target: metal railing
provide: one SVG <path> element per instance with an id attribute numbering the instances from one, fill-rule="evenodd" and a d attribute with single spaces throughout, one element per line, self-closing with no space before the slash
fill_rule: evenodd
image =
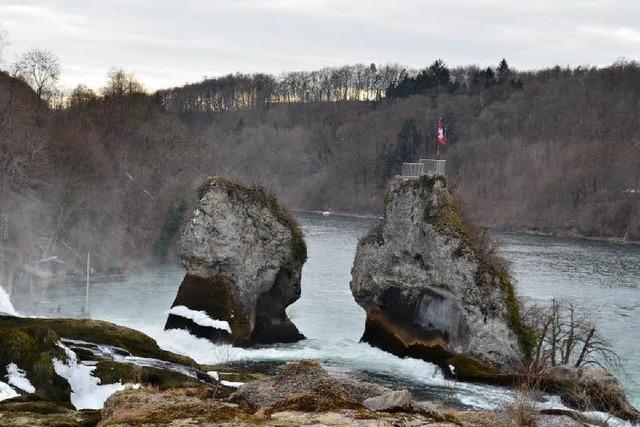
<path id="1" fill-rule="evenodd" d="M 418 163 L 414 163 L 404 162 L 402 166 L 402 176 L 405 178 L 416 178 L 425 175 L 430 177 L 437 176 L 445 176 L 445 166 L 446 162 L 445 160 L 425 159 L 420 159 Z"/>
<path id="2" fill-rule="evenodd" d="M 405 162 L 402 166 L 402 173 L 403 177 L 412 178 L 416 178 L 420 176 L 424 175 L 424 163 L 409 163 Z"/>
<path id="3" fill-rule="evenodd" d="M 432 177 L 435 176 L 445 176 L 445 166 L 446 162 L 445 160 L 427 159 L 421 159 L 418 161 L 424 165 L 424 174 Z"/>

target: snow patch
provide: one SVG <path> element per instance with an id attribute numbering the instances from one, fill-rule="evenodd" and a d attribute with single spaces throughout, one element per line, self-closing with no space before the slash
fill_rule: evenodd
<path id="1" fill-rule="evenodd" d="M 25 371 L 21 369 L 14 363 L 11 363 L 6 366 L 7 375 L 5 376 L 8 380 L 8 384 L 12 385 L 17 388 L 27 393 L 35 393 L 36 389 L 26 377 Z"/>
<path id="2" fill-rule="evenodd" d="M 218 372 L 214 371 L 208 371 L 207 374 L 213 378 L 218 381 L 219 380 L 219 376 Z"/>
<path id="3" fill-rule="evenodd" d="M 231 329 L 229 323 L 225 321 L 213 319 L 207 315 L 204 311 L 198 311 L 192 310 L 185 306 L 175 306 L 168 311 L 168 313 L 186 318 L 191 320 L 200 326 L 209 327 L 225 330 L 231 333 Z"/>
<path id="4" fill-rule="evenodd" d="M 18 393 L 11 387 L 7 384 L 1 381 L 0 382 L 0 401 L 10 399 L 18 396 Z"/>
<path id="5" fill-rule="evenodd" d="M 78 362 L 76 354 L 61 342 L 57 345 L 64 350 L 68 359 L 66 363 L 56 358 L 53 358 L 54 369 L 56 373 L 68 381 L 72 389 L 71 398 L 71 402 L 77 410 L 86 409 L 101 409 L 109 396 L 118 391 L 124 390 L 127 386 L 120 382 L 112 384 L 100 385 L 101 380 L 91 374 L 97 368 L 94 366 L 88 366 Z"/>

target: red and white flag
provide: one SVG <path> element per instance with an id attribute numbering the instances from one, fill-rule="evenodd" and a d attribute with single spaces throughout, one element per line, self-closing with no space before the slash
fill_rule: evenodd
<path id="1" fill-rule="evenodd" d="M 441 145 L 446 145 L 447 141 L 444 130 L 444 127 L 441 120 L 439 120 L 437 129 L 438 131 L 438 143 Z"/>

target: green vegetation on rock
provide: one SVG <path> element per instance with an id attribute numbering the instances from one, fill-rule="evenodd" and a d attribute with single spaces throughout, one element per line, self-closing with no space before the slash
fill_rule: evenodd
<path id="1" fill-rule="evenodd" d="M 456 252 L 456 256 L 462 256 L 467 253 L 472 253 L 476 258 L 479 264 L 479 271 L 476 275 L 477 280 L 485 280 L 483 272 L 488 273 L 494 280 L 497 278 L 503 293 L 508 315 L 508 324 L 517 337 L 520 348 L 526 358 L 530 358 L 536 341 L 533 329 L 524 322 L 521 312 L 520 305 L 517 299 L 514 285 L 509 278 L 506 266 L 497 258 L 492 249 L 488 247 L 486 242 L 474 233 L 463 218 L 456 202 L 452 195 L 446 190 L 446 181 L 442 180 L 442 189 L 435 189 L 435 182 L 439 181 L 438 177 L 434 178 L 424 177 L 417 181 L 429 191 L 440 191 L 441 206 L 436 207 L 427 202 L 424 218 L 425 222 L 431 223 L 442 234 L 462 240 Z"/>
<path id="2" fill-rule="evenodd" d="M 523 320 L 520 305 L 516 296 L 515 288 L 512 282 L 508 277 L 504 275 L 500 277 L 500 282 L 505 298 L 509 315 L 508 320 L 508 324 L 517 336 L 520 347 L 523 353 L 526 358 L 531 358 L 537 341 L 534 329 Z"/>
<path id="3" fill-rule="evenodd" d="M 68 402 L 71 390 L 67 381 L 57 375 L 54 370 L 52 362 L 53 357 L 63 361 L 67 360 L 65 352 L 57 345 L 59 338 L 55 331 L 35 321 L 20 323 L 13 321 L 19 319 L 9 316 L 0 316 L 0 367 L 4 367 L 13 362 L 21 369 L 25 370 L 27 377 L 36 389 L 38 394 L 60 402 Z"/>

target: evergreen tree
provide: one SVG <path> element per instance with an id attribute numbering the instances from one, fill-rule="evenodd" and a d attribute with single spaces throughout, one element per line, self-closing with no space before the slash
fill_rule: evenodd
<path id="1" fill-rule="evenodd" d="M 512 72 L 511 71 L 509 67 L 505 58 L 503 58 L 500 62 L 498 66 L 497 73 L 498 82 L 501 84 L 506 83 L 510 81 Z"/>
<path id="2" fill-rule="evenodd" d="M 400 172 L 400 169 L 403 162 L 416 162 L 419 148 L 423 141 L 423 139 L 418 130 L 414 119 L 410 118 L 405 120 L 397 136 L 395 147 L 391 151 L 387 148 L 378 156 L 377 163 L 377 167 L 379 179 L 379 187 L 384 188 L 391 177 Z"/>
<path id="3" fill-rule="evenodd" d="M 394 155 L 394 161 L 397 167 L 404 162 L 412 162 L 418 160 L 414 158 L 417 154 L 421 139 L 415 124 L 415 121 L 412 117 L 404 121 L 401 129 L 397 137 L 396 149 Z"/>
<path id="4" fill-rule="evenodd" d="M 411 77 L 403 70 L 397 83 L 389 85 L 386 91 L 386 96 L 390 98 L 407 97 L 417 94 L 423 94 L 440 88 L 444 88 L 450 92 L 454 91 L 459 85 L 452 84 L 450 72 L 442 60 L 438 59 L 433 64 L 419 72 L 415 77 Z"/>

